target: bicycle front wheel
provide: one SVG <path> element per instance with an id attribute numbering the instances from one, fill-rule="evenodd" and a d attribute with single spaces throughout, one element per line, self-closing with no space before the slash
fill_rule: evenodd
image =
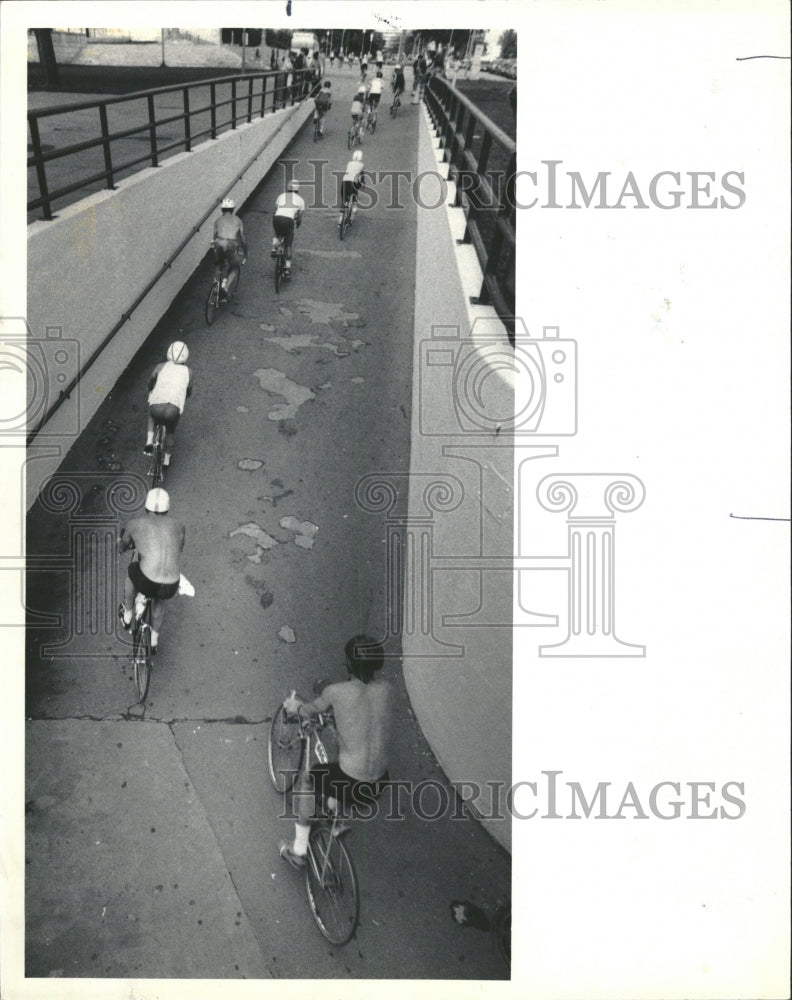
<path id="1" fill-rule="evenodd" d="M 355 141 L 355 132 L 352 128 L 348 133 L 348 147 L 351 151 Z"/>
<path id="2" fill-rule="evenodd" d="M 270 729 L 268 747 L 268 764 L 271 780 L 276 790 L 284 794 L 293 785 L 300 770 L 304 748 L 298 718 L 289 718 L 282 704 L 273 717 Z"/>
<path id="3" fill-rule="evenodd" d="M 306 867 L 306 889 L 311 910 L 319 930 L 328 941 L 336 945 L 346 944 L 354 934 L 359 916 L 359 890 L 355 871 L 350 855 L 339 838 L 333 836 L 326 825 L 314 826 L 310 836 L 308 857 Z"/>
<path id="4" fill-rule="evenodd" d="M 275 278 L 275 287 L 276 293 L 279 292 L 282 280 L 283 264 L 283 253 L 280 251 L 276 257 L 274 280 Z"/>
<path id="5" fill-rule="evenodd" d="M 208 325 L 212 325 L 216 316 L 219 305 L 219 283 L 214 281 L 207 297 L 205 308 L 205 318 Z"/>
<path id="6" fill-rule="evenodd" d="M 134 681 L 140 704 L 144 701 L 147 695 L 150 682 L 151 670 L 151 630 L 145 622 L 136 622 L 133 638 L 133 671 Z"/>

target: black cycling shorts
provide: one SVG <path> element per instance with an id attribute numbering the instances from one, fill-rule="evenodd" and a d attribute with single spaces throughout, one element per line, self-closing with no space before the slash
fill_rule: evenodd
<path id="1" fill-rule="evenodd" d="M 325 765 L 317 765 L 311 768 L 310 772 L 315 800 L 318 805 L 330 795 L 342 803 L 345 810 L 353 808 L 370 809 L 373 802 L 381 796 L 389 780 L 389 774 L 387 769 L 380 778 L 372 781 L 363 781 L 354 778 L 344 772 L 336 761 Z"/>
<path id="2" fill-rule="evenodd" d="M 160 583 L 149 580 L 143 572 L 138 561 L 134 560 L 129 564 L 128 573 L 129 578 L 138 592 L 149 598 L 162 600 L 171 598 L 178 592 L 179 581 L 171 583 Z"/>
<path id="3" fill-rule="evenodd" d="M 273 225 L 274 231 L 277 236 L 281 236 L 285 238 L 286 245 L 290 245 L 293 241 L 295 228 L 295 222 L 293 217 L 275 214 L 273 217 Z"/>
<path id="4" fill-rule="evenodd" d="M 180 418 L 181 412 L 175 404 L 167 403 L 161 404 L 151 404 L 149 407 L 149 414 L 155 422 L 164 425 L 167 432 L 173 433 L 175 430 Z"/>

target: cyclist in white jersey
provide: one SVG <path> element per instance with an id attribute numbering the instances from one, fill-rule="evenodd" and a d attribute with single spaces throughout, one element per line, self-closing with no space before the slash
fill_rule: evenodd
<path id="1" fill-rule="evenodd" d="M 292 246 L 294 237 L 295 229 L 300 226 L 305 209 L 305 202 L 299 194 L 299 181 L 292 180 L 287 183 L 287 190 L 277 198 L 273 219 L 274 232 L 271 256 L 275 257 L 279 238 L 283 236 L 285 245 L 285 269 L 288 276 L 291 269 Z"/>
<path id="2" fill-rule="evenodd" d="M 144 454 L 152 454 L 155 427 L 156 423 L 164 424 L 166 433 L 164 447 L 163 466 L 170 464 L 176 426 L 184 407 L 186 399 L 192 393 L 192 375 L 187 363 L 189 352 L 186 344 L 177 340 L 168 347 L 166 362 L 158 364 L 154 369 L 148 383 L 148 418 L 147 437 Z"/>
<path id="3" fill-rule="evenodd" d="M 352 154 L 352 158 L 347 164 L 342 183 L 340 216 L 337 224 L 342 225 L 344 214 L 344 206 L 349 198 L 353 197 L 352 212 L 353 219 L 357 212 L 357 193 L 362 187 L 365 180 L 365 167 L 363 161 L 362 151 L 358 149 Z"/>
<path id="4" fill-rule="evenodd" d="M 383 92 L 384 84 L 382 71 L 378 71 L 376 76 L 371 82 L 368 92 L 367 98 L 369 106 L 374 110 L 379 103 Z"/>

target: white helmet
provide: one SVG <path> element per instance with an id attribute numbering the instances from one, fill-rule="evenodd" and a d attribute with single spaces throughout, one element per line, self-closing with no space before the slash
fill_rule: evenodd
<path id="1" fill-rule="evenodd" d="M 358 149 L 356 150 L 355 150 L 352 157 L 354 161 L 362 161 L 362 151 Z"/>
<path id="2" fill-rule="evenodd" d="M 189 357 L 189 351 L 187 345 L 179 340 L 171 344 L 167 351 L 167 360 L 176 364 L 186 364 Z"/>
<path id="3" fill-rule="evenodd" d="M 233 199 L 229 198 L 225 198 L 221 204 L 221 210 L 233 210 L 235 207 L 235 203 Z"/>
<path id="4" fill-rule="evenodd" d="M 166 513 L 169 509 L 169 494 L 163 489 L 158 487 L 148 491 L 145 502 L 145 510 L 155 513 Z"/>

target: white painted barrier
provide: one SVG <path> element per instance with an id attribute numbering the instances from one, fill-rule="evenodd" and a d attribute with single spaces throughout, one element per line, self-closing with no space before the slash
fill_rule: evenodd
<path id="1" fill-rule="evenodd" d="M 511 824 L 506 811 L 506 794 L 511 782 L 512 716 L 512 616 L 513 572 L 508 563 L 513 553 L 513 449 L 486 417 L 476 425 L 474 375 L 499 412 L 514 413 L 514 371 L 491 364 L 493 351 L 508 360 L 511 351 L 507 331 L 491 307 L 470 304 L 481 288 L 482 274 L 473 245 L 457 245 L 464 230 L 463 209 L 452 207 L 454 186 L 448 182 L 446 204 L 418 211 L 416 266 L 415 341 L 409 507 L 405 549 L 405 600 L 402 642 L 405 682 L 420 725 L 446 774 L 467 799 L 474 785 L 482 791 L 470 802 L 493 837 L 510 850 Z M 443 173 L 442 156 L 427 114 L 422 110 L 418 169 Z M 506 560 L 502 569 L 482 571 L 482 557 Z"/>
<path id="2" fill-rule="evenodd" d="M 192 232 L 221 196 L 230 195 L 239 205 L 244 202 L 312 112 L 312 102 L 306 102 L 234 129 L 169 159 L 119 182 L 116 190 L 99 192 L 59 211 L 56 220 L 33 222 L 28 228 L 28 323 L 33 344 L 40 342 L 48 370 L 30 387 L 44 397 L 27 408 L 30 415 L 46 412 L 60 390 L 85 363 L 186 238 L 192 238 L 86 372 L 69 399 L 54 414 L 31 445 L 27 467 L 27 507 L 33 503 L 44 479 L 55 471 L 71 445 L 115 384 L 116 380 L 206 254 L 212 237 L 214 212 L 197 231 Z M 229 186 L 248 163 L 246 170 L 229 191 Z"/>

